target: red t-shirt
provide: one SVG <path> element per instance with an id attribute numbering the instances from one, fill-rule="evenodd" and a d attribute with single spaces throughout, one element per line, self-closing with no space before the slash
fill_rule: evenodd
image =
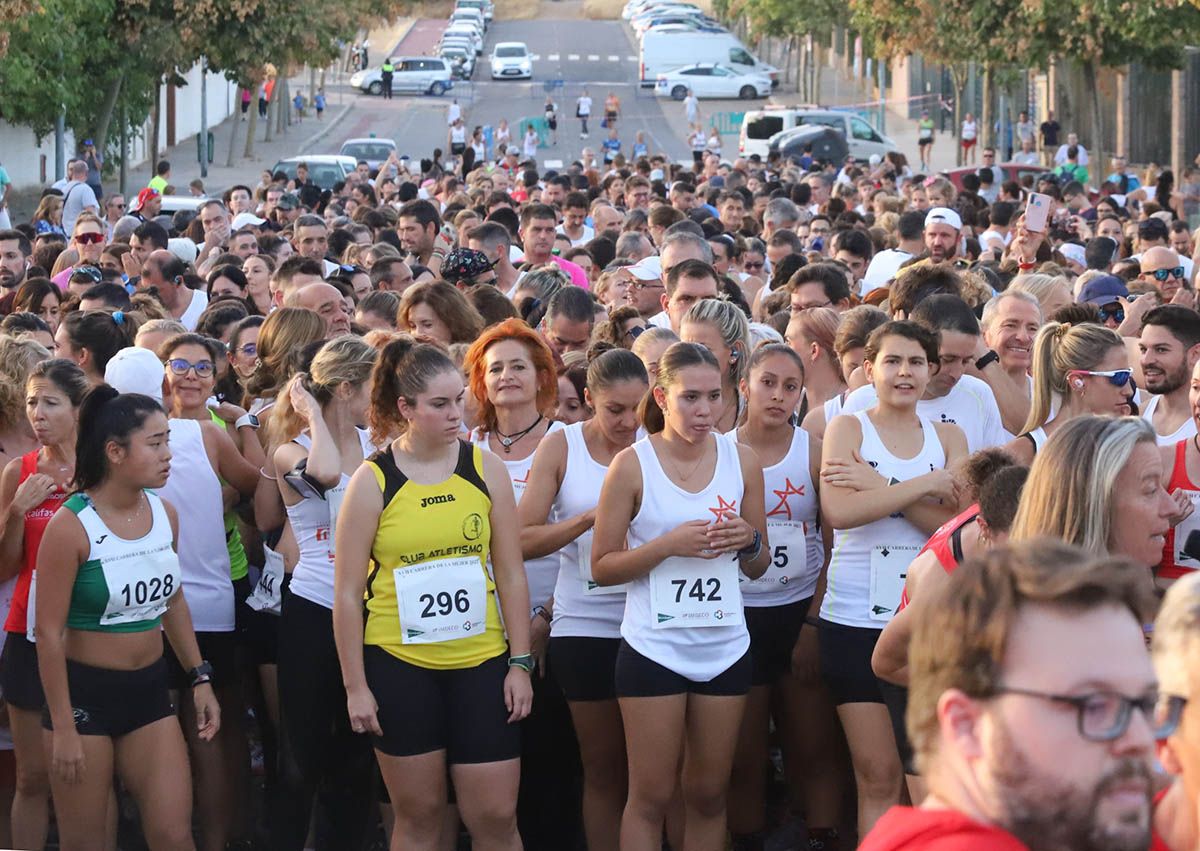
<path id="1" fill-rule="evenodd" d="M 1152 831 L 1151 843 L 1148 851 L 1173 851 L 1164 841 L 1156 831 Z M 1153 809 L 1156 810 L 1171 789 L 1170 785 L 1156 793 L 1153 799 Z"/>
<path id="2" fill-rule="evenodd" d="M 928 810 L 897 806 L 892 808 L 882 816 L 860 845 L 858 851 L 948 851 L 1028 851 L 1027 846 L 1002 829 L 977 822 L 958 812 L 951 810 Z"/>
<path id="3" fill-rule="evenodd" d="M 25 514 L 23 545 L 23 561 L 4 628 L 8 632 L 23 633 L 27 632 L 27 614 L 31 583 L 36 565 L 38 550 L 48 522 L 63 503 L 68 495 L 64 492 L 55 491 L 41 504 Z M 22 456 L 20 483 L 36 472 L 40 449 Z"/>

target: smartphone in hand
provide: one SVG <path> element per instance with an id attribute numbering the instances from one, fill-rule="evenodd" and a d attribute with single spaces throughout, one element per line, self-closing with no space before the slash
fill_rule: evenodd
<path id="1" fill-rule="evenodd" d="M 1046 231 L 1048 217 L 1054 200 L 1046 194 L 1034 192 L 1030 194 L 1025 214 L 1025 228 L 1032 232 L 1042 233 Z"/>

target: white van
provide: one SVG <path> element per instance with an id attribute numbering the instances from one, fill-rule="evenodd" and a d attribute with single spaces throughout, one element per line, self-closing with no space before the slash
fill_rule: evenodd
<path id="1" fill-rule="evenodd" d="M 640 50 L 639 79 L 643 87 L 653 86 L 660 75 L 694 63 L 711 63 L 724 65 L 740 73 L 752 72 L 770 77 L 773 87 L 778 85 L 778 69 L 759 60 L 731 33 L 693 32 L 687 33 L 669 32 L 663 33 L 647 31 L 643 37 Z"/>
<path id="2" fill-rule="evenodd" d="M 865 161 L 872 155 L 884 155 L 899 148 L 892 139 L 880 133 L 869 123 L 853 112 L 808 105 L 804 106 L 770 106 L 762 110 L 747 111 L 744 116 L 739 138 L 739 156 L 759 155 L 765 159 L 770 149 L 770 140 L 779 133 L 805 126 L 820 125 L 830 127 L 840 132 L 846 139 L 849 151 L 856 159 Z"/>

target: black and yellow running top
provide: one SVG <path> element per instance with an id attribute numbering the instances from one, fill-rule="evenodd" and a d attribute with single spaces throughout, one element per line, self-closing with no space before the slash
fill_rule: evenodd
<path id="1" fill-rule="evenodd" d="M 482 450 L 460 440 L 457 466 L 450 478 L 438 484 L 426 485 L 412 482 L 397 468 L 390 446 L 367 459 L 383 495 L 383 506 L 372 548 L 365 598 L 367 615 L 364 644 L 378 646 L 399 659 L 418 666 L 433 669 L 457 669 L 473 667 L 508 650 L 499 612 L 494 583 L 486 567 L 490 551 L 490 497 L 483 477 Z M 476 634 L 435 643 L 408 643 L 404 642 L 395 575 L 406 568 L 446 559 L 460 559 L 464 557 L 477 558 L 486 587 L 486 611 L 484 628 Z"/>

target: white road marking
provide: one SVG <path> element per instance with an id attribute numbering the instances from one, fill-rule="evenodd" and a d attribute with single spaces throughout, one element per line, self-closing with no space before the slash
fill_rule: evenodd
<path id="1" fill-rule="evenodd" d="M 532 62 L 533 61 L 538 61 L 541 59 L 541 55 L 534 54 L 530 56 Z"/>
<path id="2" fill-rule="evenodd" d="M 568 54 L 568 61 L 579 61 L 581 55 L 577 54 Z"/>
<path id="3" fill-rule="evenodd" d="M 543 164 L 546 169 L 561 169 L 563 166 L 563 160 L 552 160 L 548 159 L 543 161 Z"/>
<path id="4" fill-rule="evenodd" d="M 590 61 L 595 62 L 600 60 L 599 55 L 592 54 L 587 56 L 587 60 Z"/>
<path id="5" fill-rule="evenodd" d="M 621 58 L 617 55 L 608 55 L 607 59 L 610 62 L 619 62 Z"/>
<path id="6" fill-rule="evenodd" d="M 560 54 L 551 54 L 546 58 L 550 61 L 555 62 L 560 61 Z"/>
<path id="7" fill-rule="evenodd" d="M 634 55 L 628 55 L 630 56 L 626 56 L 626 60 L 630 62 L 636 62 L 638 61 L 638 57 Z"/>

